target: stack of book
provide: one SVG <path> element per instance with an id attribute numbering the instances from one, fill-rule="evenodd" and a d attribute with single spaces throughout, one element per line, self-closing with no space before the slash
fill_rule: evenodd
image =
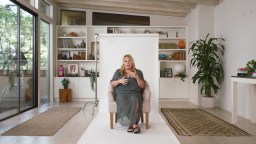
<path id="1" fill-rule="evenodd" d="M 247 69 L 245 68 L 238 68 L 238 71 L 237 76 L 240 77 L 246 77 L 247 75 Z"/>

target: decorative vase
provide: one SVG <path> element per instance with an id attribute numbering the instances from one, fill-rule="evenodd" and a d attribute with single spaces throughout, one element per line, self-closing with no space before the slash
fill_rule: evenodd
<path id="1" fill-rule="evenodd" d="M 178 45 L 180 49 L 185 49 L 186 46 L 185 41 L 186 40 L 180 39 Z"/>
<path id="2" fill-rule="evenodd" d="M 185 66 L 182 64 L 176 64 L 174 68 L 174 69 L 177 74 L 184 73 L 185 71 Z"/>

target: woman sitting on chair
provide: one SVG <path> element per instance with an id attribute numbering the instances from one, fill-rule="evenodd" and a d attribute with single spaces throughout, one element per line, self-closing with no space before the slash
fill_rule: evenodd
<path id="1" fill-rule="evenodd" d="M 131 55 L 129 54 L 123 56 L 123 64 L 120 69 L 116 70 L 111 81 L 111 84 L 113 88 L 114 88 L 116 93 L 115 97 L 117 105 L 117 118 L 119 123 L 124 126 L 129 126 L 127 132 L 133 132 L 136 134 L 141 132 L 139 127 L 138 125 L 140 118 L 142 114 L 142 91 L 144 87 L 144 79 L 143 74 L 141 70 L 135 68 L 135 64 L 133 59 Z"/>

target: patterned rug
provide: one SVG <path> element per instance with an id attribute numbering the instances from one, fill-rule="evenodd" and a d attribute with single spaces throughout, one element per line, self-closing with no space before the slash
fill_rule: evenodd
<path id="1" fill-rule="evenodd" d="M 3 133 L 2 136 L 52 136 L 67 122 L 77 113 L 80 111 L 81 107 L 54 107 L 44 112 L 39 114 L 28 120 L 18 125 Z"/>
<path id="2" fill-rule="evenodd" d="M 249 134 L 243 130 L 215 116 L 201 109 L 196 108 L 192 109 L 182 109 L 166 108 L 162 108 L 161 111 L 169 123 L 176 131 L 179 135 L 184 136 L 194 136 L 192 135 L 201 136 L 250 136 L 250 134 Z"/>

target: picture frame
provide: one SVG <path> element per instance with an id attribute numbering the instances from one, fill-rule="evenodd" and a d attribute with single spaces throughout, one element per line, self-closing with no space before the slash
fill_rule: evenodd
<path id="1" fill-rule="evenodd" d="M 78 64 L 68 64 L 68 74 L 72 74 L 73 75 L 78 74 L 78 69 L 79 71 Z"/>
<path id="2" fill-rule="evenodd" d="M 70 58 L 70 51 L 61 51 L 61 59 L 64 60 L 69 60 Z"/>
<path id="3" fill-rule="evenodd" d="M 95 52 L 94 54 L 95 46 L 95 42 L 91 42 L 91 56 L 92 54 L 94 58 L 92 59 L 95 60 Z M 99 43 L 98 41 L 96 45 L 97 49 L 97 60 L 99 60 Z"/>
<path id="4" fill-rule="evenodd" d="M 173 75 L 172 68 L 165 68 L 164 73 L 165 77 L 173 77 Z"/>

